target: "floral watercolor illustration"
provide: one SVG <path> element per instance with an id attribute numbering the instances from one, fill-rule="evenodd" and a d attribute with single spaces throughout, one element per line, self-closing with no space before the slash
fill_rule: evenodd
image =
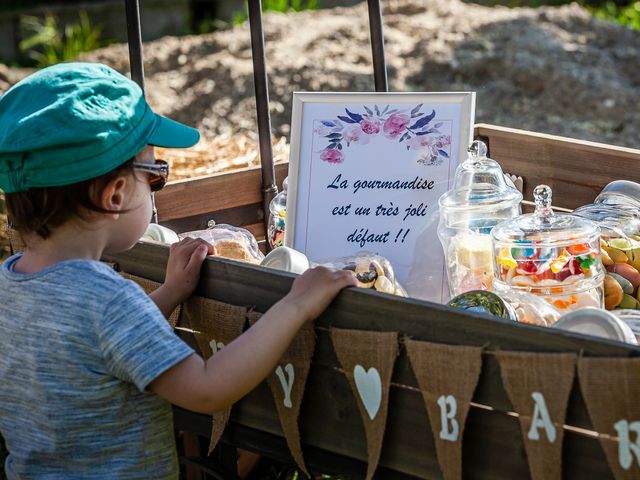
<path id="1" fill-rule="evenodd" d="M 435 109 L 431 113 L 421 112 L 424 104 L 420 104 L 411 109 L 390 109 L 389 104 L 383 109 L 374 104 L 373 109 L 363 104 L 364 113 L 354 113 L 345 108 L 346 115 L 338 115 L 336 119 L 318 121 L 314 134 L 325 138 L 328 143 L 320 153 L 321 160 L 334 164 L 342 163 L 345 159 L 345 149 L 354 144 L 367 145 L 373 136 L 383 135 L 386 139 L 396 141 L 405 145 L 407 150 L 415 150 L 419 151 L 418 163 L 429 166 L 441 165 L 444 160 L 450 158 L 451 135 L 444 133 L 440 130 L 448 122 L 437 121 Z"/>

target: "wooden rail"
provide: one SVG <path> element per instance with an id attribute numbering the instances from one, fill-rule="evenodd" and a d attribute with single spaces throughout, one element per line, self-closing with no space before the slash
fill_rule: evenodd
<path id="1" fill-rule="evenodd" d="M 527 479 L 529 474 L 519 423 L 502 385 L 498 364 L 493 354 L 496 349 L 544 352 L 581 352 L 585 355 L 623 357 L 640 355 L 640 348 L 579 335 L 493 319 L 414 299 L 399 298 L 364 290 L 349 290 L 341 293 L 325 313 L 316 322 L 317 344 L 299 421 L 304 451 L 309 465 L 323 472 L 350 473 L 360 478 L 365 472 L 366 454 L 364 432 L 355 399 L 335 357 L 328 331 L 329 326 L 365 330 L 398 331 L 415 339 L 461 345 L 487 345 L 482 372 L 464 433 L 463 466 L 465 478 L 483 479 L 510 478 Z M 390 407 L 378 478 L 441 478 L 428 418 L 404 349 L 396 364 L 390 398 Z M 211 258 L 206 261 L 196 294 L 231 304 L 254 306 L 263 313 L 289 290 L 293 275 L 228 260 Z M 267 387 L 263 383 L 234 407 L 226 438 L 240 446 L 266 452 L 277 450 L 276 456 L 288 458 L 274 403 Z M 589 478 L 608 479 L 612 477 L 588 416 L 579 389 L 574 385 L 568 409 L 564 447 L 564 478 Z M 156 281 L 162 281 L 168 253 L 167 247 L 139 243 L 132 251 L 105 258 L 116 263 L 124 271 Z M 209 435 L 210 418 L 177 410 L 176 426 Z M 195 345 L 184 330 L 182 337 Z"/>
<path id="2" fill-rule="evenodd" d="M 261 169 L 258 167 L 169 183 L 164 189 L 156 193 L 155 199 L 158 212 L 158 222 L 180 233 L 206 228 L 209 220 L 214 220 L 217 224 L 226 223 L 247 228 L 258 238 L 263 238 L 265 234 L 263 220 L 265 213 L 262 208 L 261 177 Z M 288 163 L 275 165 L 277 185 L 281 186 L 288 171 Z"/>

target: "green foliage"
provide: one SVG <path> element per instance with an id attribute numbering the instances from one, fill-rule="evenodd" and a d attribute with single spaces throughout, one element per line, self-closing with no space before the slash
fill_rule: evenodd
<path id="1" fill-rule="evenodd" d="M 627 5 L 617 5 L 616 2 L 610 1 L 605 1 L 602 5 L 591 8 L 592 13 L 597 17 L 606 20 L 613 21 L 629 28 L 640 30 L 640 1 L 635 1 Z"/>
<path id="2" fill-rule="evenodd" d="M 79 11 L 79 22 L 60 27 L 58 18 L 49 13 L 43 17 L 25 16 L 21 19 L 22 27 L 28 35 L 19 45 L 21 52 L 28 53 L 29 57 L 36 62 L 38 69 L 54 64 L 74 59 L 82 52 L 89 51 L 105 46 L 106 42 L 101 41 L 102 27 L 92 25 L 86 11 Z"/>
<path id="3" fill-rule="evenodd" d="M 263 11 L 272 11 L 284 13 L 292 12 L 298 12 L 308 10 L 316 10 L 318 7 L 318 0 L 262 0 L 262 7 Z M 245 1 L 245 10 L 234 13 L 232 23 L 235 24 L 242 24 L 248 19 L 247 8 L 247 2 Z"/>

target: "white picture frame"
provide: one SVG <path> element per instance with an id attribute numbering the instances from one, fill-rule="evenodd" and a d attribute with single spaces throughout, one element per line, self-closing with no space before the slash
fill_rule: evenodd
<path id="1" fill-rule="evenodd" d="M 305 253 L 312 262 L 367 251 L 380 254 L 390 261 L 400 282 L 411 296 L 437 302 L 446 301 L 447 292 L 442 249 L 437 239 L 437 201 L 439 196 L 451 188 L 455 169 L 466 157 L 468 147 L 472 140 L 475 111 L 475 92 L 409 93 L 348 93 L 294 92 L 293 97 L 285 245 Z M 429 255 L 420 255 L 421 247 L 430 251 Z"/>

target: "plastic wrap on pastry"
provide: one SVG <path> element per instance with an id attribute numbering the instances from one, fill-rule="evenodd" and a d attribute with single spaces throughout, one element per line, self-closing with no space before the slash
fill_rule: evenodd
<path id="1" fill-rule="evenodd" d="M 382 292 L 406 297 L 407 294 L 403 287 L 397 282 L 390 262 L 385 258 L 379 255 L 368 252 L 359 252 L 351 256 L 332 258 L 314 262 L 312 266 L 323 266 L 335 270 L 348 270 L 353 274 L 358 282 L 357 286 L 363 288 L 370 288 Z"/>
<path id="2" fill-rule="evenodd" d="M 260 264 L 265 257 L 259 249 L 256 239 L 248 230 L 242 228 L 224 224 L 219 224 L 207 229 L 188 232 L 183 233 L 178 236 L 182 239 L 186 237 L 199 238 L 207 241 L 215 247 L 217 256 L 234 259 L 256 264 Z"/>

